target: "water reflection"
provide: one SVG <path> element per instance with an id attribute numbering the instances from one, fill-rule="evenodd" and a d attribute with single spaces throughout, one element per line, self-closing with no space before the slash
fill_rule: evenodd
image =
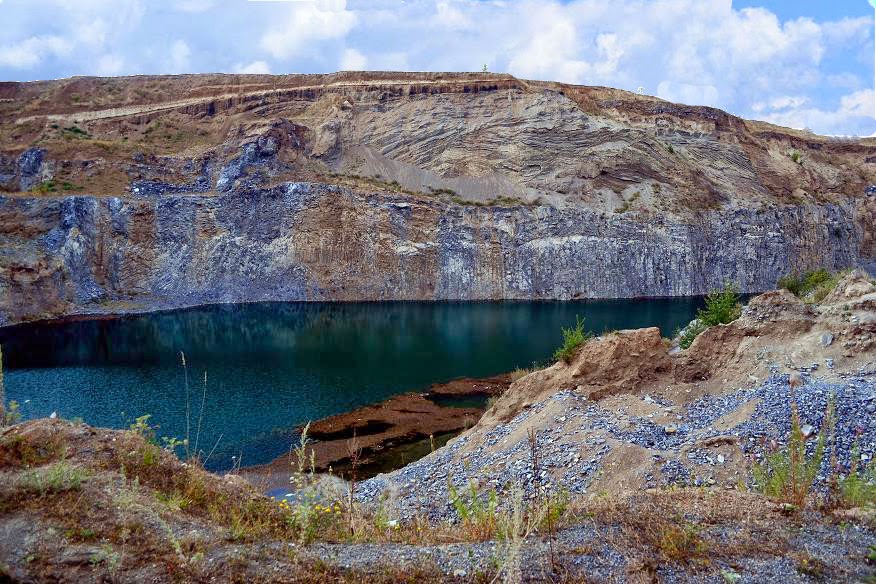
<path id="1" fill-rule="evenodd" d="M 25 417 L 45 416 L 54 411 L 98 425 L 124 427 L 135 417 L 149 412 L 163 435 L 182 437 L 185 432 L 185 393 L 179 352 L 186 352 L 195 419 L 203 388 L 203 373 L 207 371 L 205 426 L 200 445 L 208 451 L 221 438 L 208 466 L 215 469 L 230 467 L 232 456 L 242 456 L 245 465 L 266 462 L 289 449 L 295 425 L 461 376 L 488 376 L 547 359 L 560 340 L 560 327 L 573 324 L 577 315 L 585 316 L 588 329 L 595 331 L 658 325 L 666 336 L 691 318 L 700 302 L 694 299 L 571 302 L 423 303 L 267 303 L 212 306 L 121 318 L 27 325 L 0 330 L 6 373 L 7 398 L 20 401 Z"/>

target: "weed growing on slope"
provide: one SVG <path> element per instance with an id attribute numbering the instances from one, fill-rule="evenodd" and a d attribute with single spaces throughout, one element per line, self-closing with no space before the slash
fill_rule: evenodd
<path id="1" fill-rule="evenodd" d="M 753 482 L 756 490 L 773 499 L 801 508 L 811 493 L 814 481 L 823 461 L 828 437 L 832 435 L 835 426 L 833 397 L 831 398 L 821 427 L 819 431 L 813 456 L 807 456 L 806 447 L 806 438 L 802 430 L 796 402 L 791 405 L 791 431 L 787 447 L 766 455 L 763 461 L 755 465 L 752 470 Z"/>
<path id="2" fill-rule="evenodd" d="M 34 193 L 44 194 L 53 193 L 57 191 L 57 186 L 54 180 L 50 180 L 48 181 L 44 181 L 33 187 L 29 190 Z"/>
<path id="3" fill-rule="evenodd" d="M 847 475 L 838 480 L 839 502 L 846 507 L 859 507 L 876 506 L 876 462 L 872 462 L 863 468 L 859 469 L 858 464 L 860 457 L 860 450 L 856 446 L 852 453 L 852 467 Z"/>
<path id="4" fill-rule="evenodd" d="M 528 368 L 523 367 L 518 367 L 513 370 L 509 375 L 512 382 L 516 381 L 540 369 L 540 367 L 534 365 Z"/>
<path id="5" fill-rule="evenodd" d="M 19 487 L 25 491 L 43 495 L 81 489 L 83 482 L 89 477 L 89 473 L 84 469 L 73 465 L 63 460 L 46 467 L 33 470 L 23 475 Z"/>
<path id="6" fill-rule="evenodd" d="M 290 481 L 294 490 L 294 497 L 293 501 L 281 500 L 278 504 L 286 519 L 287 524 L 295 532 L 302 543 L 307 544 L 319 539 L 340 538 L 344 531 L 344 518 L 339 500 L 329 502 L 318 487 L 316 479 L 314 452 L 308 448 L 309 442 L 308 433 L 310 424 L 308 423 L 302 431 L 298 446 L 294 450 L 294 467 Z M 349 525 L 353 525 L 352 505 L 348 510 Z"/>
<path id="7" fill-rule="evenodd" d="M 479 493 L 475 482 L 470 482 L 467 489 L 459 490 L 452 484 L 448 485 L 450 501 L 465 530 L 475 540 L 485 540 L 495 535 L 498 524 L 498 497 L 496 491 L 491 489 L 483 495 Z"/>
<path id="8" fill-rule="evenodd" d="M 697 318 L 686 327 L 679 332 L 679 346 L 683 349 L 689 348 L 697 336 L 709 328 L 709 327 Z"/>
<path id="9" fill-rule="evenodd" d="M 685 562 L 695 558 L 704 558 L 707 554 L 707 547 L 700 534 L 700 528 L 694 524 L 676 519 L 675 521 L 659 526 L 657 535 L 658 549 L 667 560 L 677 562 Z"/>
<path id="10" fill-rule="evenodd" d="M 562 328 L 563 344 L 554 352 L 553 359 L 567 363 L 572 360 L 579 348 L 592 338 L 592 335 L 584 330 L 584 319 L 580 317 L 576 317 L 576 323 L 574 327 Z"/>

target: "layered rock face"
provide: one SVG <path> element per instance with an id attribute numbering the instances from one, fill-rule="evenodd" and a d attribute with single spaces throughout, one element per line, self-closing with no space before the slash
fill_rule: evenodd
<path id="1" fill-rule="evenodd" d="M 165 308 L 203 303 L 272 300 L 343 300 L 556 299 L 696 295 L 735 281 L 746 293 L 773 287 L 778 277 L 802 266 L 843 267 L 857 263 L 861 236 L 848 209 L 835 205 L 797 207 L 787 211 L 714 211 L 689 224 L 662 219 L 646 222 L 579 209 L 508 206 L 475 207 L 386 194 L 362 195 L 345 188 L 309 183 L 292 183 L 269 189 L 241 190 L 218 196 L 172 196 L 143 200 L 89 197 L 0 199 L 0 225 L 5 233 L 16 232 L 19 238 L 7 238 L 3 261 L 17 269 L 5 273 L 0 308 L 7 322 L 63 314 Z"/>
<path id="2" fill-rule="evenodd" d="M 735 282 L 745 293 L 769 289 L 785 273 L 822 266 L 832 269 L 869 264 L 876 255 L 876 144 L 868 140 L 834 140 L 736 118 L 718 110 L 677 105 L 616 90 L 524 81 L 505 75 L 376 73 L 323 76 L 195 76 L 0 84 L 0 237 L 0 323 L 70 314 L 123 312 L 206 303 L 267 300 L 552 299 L 693 295 Z"/>

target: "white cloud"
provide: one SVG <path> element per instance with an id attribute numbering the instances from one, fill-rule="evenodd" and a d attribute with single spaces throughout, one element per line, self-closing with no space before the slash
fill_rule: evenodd
<path id="1" fill-rule="evenodd" d="M 809 98 L 802 96 L 779 96 L 767 102 L 757 102 L 752 105 L 752 110 L 756 112 L 762 112 L 772 110 L 783 110 L 800 108 L 809 102 Z"/>
<path id="2" fill-rule="evenodd" d="M 472 28 L 473 24 L 469 17 L 458 7 L 453 5 L 451 2 L 444 0 L 438 0 L 435 5 L 436 7 L 435 22 L 440 26 L 452 29 L 468 29 Z"/>
<path id="3" fill-rule="evenodd" d="M 177 9 L 184 12 L 193 13 L 202 13 L 214 7 L 214 0 L 180 0 L 176 6 Z"/>
<path id="4" fill-rule="evenodd" d="M 509 69 L 522 77 L 545 79 L 554 76 L 559 79 L 571 82 L 581 82 L 591 64 L 579 57 L 581 49 L 576 27 L 574 22 L 561 16 L 564 9 L 557 5 L 552 5 L 534 15 L 528 26 L 528 42 L 517 50 L 509 62 Z"/>
<path id="5" fill-rule="evenodd" d="M 96 73 L 101 76 L 108 76 L 119 75 L 123 71 L 125 63 L 124 58 L 118 55 L 109 54 L 103 56 L 98 60 Z"/>
<path id="6" fill-rule="evenodd" d="M 340 64 L 340 70 L 357 71 L 365 70 L 367 63 L 367 58 L 360 52 L 354 49 L 346 49 L 342 56 Z"/>
<path id="7" fill-rule="evenodd" d="M 830 110 L 809 106 L 805 106 L 806 102 L 790 105 L 779 103 L 781 107 L 777 107 L 758 118 L 778 125 L 800 129 L 808 128 L 818 132 L 840 135 L 858 135 L 869 134 L 876 125 L 873 120 L 875 95 L 873 89 L 864 89 L 842 96 L 839 105 L 836 109 Z"/>
<path id="8" fill-rule="evenodd" d="M 169 73 L 183 73 L 190 71 L 190 62 L 191 50 L 188 44 L 183 40 L 178 40 L 173 43 L 170 51 L 169 68 Z"/>
<path id="9" fill-rule="evenodd" d="M 8 67 L 16 69 L 26 69 L 31 68 L 39 64 L 47 57 L 63 57 L 69 55 L 73 49 L 73 44 L 68 40 L 58 36 L 42 36 L 28 38 L 18 43 L 0 46 L 0 67 Z"/>
<path id="10" fill-rule="evenodd" d="M 257 60 L 245 65 L 239 64 L 233 67 L 234 72 L 244 74 L 270 74 L 271 72 L 269 64 L 262 60 Z"/>
<path id="11" fill-rule="evenodd" d="M 104 46 L 107 40 L 109 34 L 107 22 L 101 18 L 95 18 L 76 27 L 73 34 L 76 43 L 98 47 Z"/>
<path id="12" fill-rule="evenodd" d="M 277 59 L 287 59 L 296 55 L 310 44 L 317 41 L 343 38 L 356 24 L 356 14 L 346 9 L 346 0 L 337 0 L 333 2 L 324 0 L 321 2 L 293 3 L 283 24 L 266 32 L 262 37 L 260 44 L 261 48 Z"/>
<path id="13" fill-rule="evenodd" d="M 656 96 L 669 101 L 686 104 L 691 104 L 713 106 L 719 105 L 719 93 L 717 88 L 712 85 L 703 85 L 680 83 L 664 80 L 659 83 L 657 90 Z"/>

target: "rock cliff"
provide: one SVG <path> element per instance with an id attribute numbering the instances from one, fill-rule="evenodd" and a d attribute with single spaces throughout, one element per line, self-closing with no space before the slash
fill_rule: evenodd
<path id="1" fill-rule="evenodd" d="M 52 82 L 0 84 L 0 284 L 0 323 L 88 312 L 125 312 L 204 303 L 268 300 L 512 299 L 698 295 L 732 281 L 747 293 L 770 289 L 785 272 L 821 266 L 836 268 L 869 264 L 876 256 L 876 141 L 831 139 L 736 118 L 718 110 L 673 104 L 616 90 L 520 80 L 505 75 L 346 73 L 324 76 L 247 76 L 211 75 L 117 79 L 77 78 Z"/>

